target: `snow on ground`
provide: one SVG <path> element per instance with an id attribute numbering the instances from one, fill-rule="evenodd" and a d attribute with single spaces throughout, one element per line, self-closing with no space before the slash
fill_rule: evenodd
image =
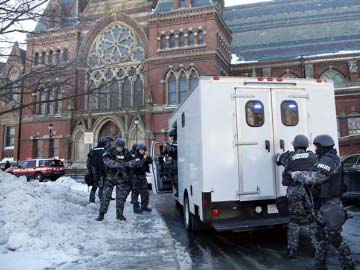
<path id="1" fill-rule="evenodd" d="M 115 219 L 115 201 L 111 202 L 108 213 L 103 222 L 95 221 L 98 211 L 99 204 L 88 204 L 88 195 L 86 186 L 67 177 L 63 177 L 54 182 L 40 183 L 36 181 L 29 182 L 23 177 L 18 178 L 0 171 L 0 270 L 28 269 L 32 270 L 49 269 L 143 269 L 179 269 L 174 244 L 165 224 L 156 210 L 149 214 L 136 215 L 132 213 L 131 205 L 127 203 L 124 214 L 128 218 L 127 222 L 120 222 Z"/>

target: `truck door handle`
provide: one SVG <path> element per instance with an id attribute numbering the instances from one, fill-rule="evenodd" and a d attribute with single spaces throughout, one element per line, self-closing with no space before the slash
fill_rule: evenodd
<path id="1" fill-rule="evenodd" d="M 285 143 L 283 139 L 281 139 L 280 142 L 280 149 L 284 150 L 282 151 L 285 152 Z"/>
<path id="2" fill-rule="evenodd" d="M 269 153 L 270 151 L 270 141 L 269 140 L 265 140 L 265 148 Z"/>

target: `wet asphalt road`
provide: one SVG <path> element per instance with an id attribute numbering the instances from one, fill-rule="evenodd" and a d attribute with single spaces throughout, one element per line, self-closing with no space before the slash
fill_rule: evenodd
<path id="1" fill-rule="evenodd" d="M 208 231 L 200 233 L 188 233 L 185 229 L 183 223 L 181 210 L 176 209 L 174 201 L 171 194 L 152 195 L 152 205 L 155 206 L 164 219 L 174 240 L 188 253 L 191 260 L 183 268 L 187 269 L 206 270 L 210 269 L 223 270 L 239 269 L 244 270 L 266 269 L 289 270 L 300 270 L 313 269 L 313 249 L 306 229 L 302 234 L 300 241 L 300 250 L 297 258 L 291 260 L 287 258 L 286 241 L 286 231 L 282 230 L 266 230 L 254 232 L 241 232 L 236 233 L 230 232 L 222 233 L 218 233 L 214 231 Z M 355 214 L 356 221 L 349 231 L 358 237 L 357 231 L 360 231 L 360 214 L 360 206 L 356 206 L 357 201 L 354 206 L 348 206 Z M 329 262 L 329 270 L 341 269 L 333 255 Z M 355 259 L 360 260 L 359 248 L 352 247 Z M 360 242 L 356 241 L 358 246 Z"/>

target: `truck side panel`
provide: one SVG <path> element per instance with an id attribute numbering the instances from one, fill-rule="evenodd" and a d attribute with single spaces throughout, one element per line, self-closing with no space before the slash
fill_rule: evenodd
<path id="1" fill-rule="evenodd" d="M 183 205 L 185 192 L 188 193 L 191 213 L 195 213 L 194 205 L 200 206 L 202 190 L 201 184 L 203 177 L 203 171 L 202 148 L 203 146 L 201 124 L 201 99 L 200 92 L 197 88 L 188 98 L 185 103 L 181 106 L 172 118 L 170 124 L 174 123 L 176 118 L 177 125 L 178 143 L 178 162 L 179 196 L 179 202 Z"/>
<path id="2" fill-rule="evenodd" d="M 204 146 L 203 151 L 204 167 L 203 192 L 211 192 L 211 199 L 213 202 L 222 201 L 233 201 L 238 200 L 237 194 L 239 187 L 238 167 L 237 158 L 237 152 L 235 146 L 236 123 L 235 118 L 235 101 L 231 98 L 234 91 L 234 84 L 214 82 L 210 80 L 204 80 L 201 88 L 202 102 L 202 115 L 206 117 L 202 122 L 203 138 L 202 138 Z"/>

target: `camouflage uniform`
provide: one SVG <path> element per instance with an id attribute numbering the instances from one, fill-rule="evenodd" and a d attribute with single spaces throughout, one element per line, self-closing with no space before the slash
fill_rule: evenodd
<path id="1" fill-rule="evenodd" d="M 152 162 L 152 161 L 151 157 L 147 157 L 146 160 L 140 153 L 136 153 L 135 160 L 137 162 L 135 167 L 134 167 L 132 171 L 133 177 L 132 201 L 133 203 L 134 211 L 137 212 L 140 208 L 138 198 L 140 194 L 141 197 L 141 209 L 147 209 L 149 202 L 149 194 L 146 176 L 146 172 L 149 172 L 149 166 Z"/>
<path id="2" fill-rule="evenodd" d="M 129 164 L 128 163 L 131 159 L 130 153 L 126 148 L 120 153 L 116 152 L 115 148 L 112 148 L 104 154 L 104 161 L 106 168 L 106 181 L 105 186 L 101 200 L 100 210 L 100 214 L 104 214 L 107 212 L 111 199 L 112 192 L 114 187 L 116 188 L 116 212 L 117 218 L 122 217 L 125 203 L 128 195 L 131 189 L 128 177 L 128 168 Z"/>
<path id="3" fill-rule="evenodd" d="M 323 270 L 327 269 L 326 263 L 327 261 L 329 245 L 333 245 L 337 251 L 337 253 L 343 270 L 351 270 L 355 269 L 351 254 L 351 251 L 341 235 L 342 228 L 330 231 L 324 223 L 325 216 L 321 211 L 321 206 L 328 204 L 334 204 L 343 207 L 340 199 L 341 193 L 341 178 L 340 176 L 341 162 L 334 148 L 320 157 L 319 161 L 311 172 L 298 172 L 293 174 L 294 179 L 305 184 L 315 186 L 314 192 L 315 222 L 313 229 L 316 262 L 315 267 L 316 270 Z"/>
<path id="4" fill-rule="evenodd" d="M 287 196 L 288 200 L 290 221 L 288 225 L 288 249 L 294 256 L 298 249 L 299 238 L 302 225 L 303 226 L 308 225 L 312 222 L 311 207 L 312 207 L 306 199 L 307 197 L 306 191 L 304 187 L 293 180 L 290 175 L 291 172 L 300 170 L 305 171 L 310 170 L 317 161 L 316 155 L 312 152 L 307 152 L 302 149 L 298 149 L 293 152 L 286 152 L 279 156 L 277 163 L 277 165 L 282 165 L 285 167 L 282 184 L 287 187 Z"/>

